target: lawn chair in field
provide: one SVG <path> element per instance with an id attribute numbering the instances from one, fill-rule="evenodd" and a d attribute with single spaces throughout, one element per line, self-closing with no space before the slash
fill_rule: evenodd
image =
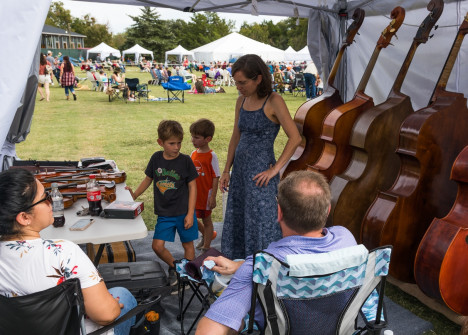
<path id="1" fill-rule="evenodd" d="M 133 97 L 134 99 L 138 99 L 139 104 L 140 103 L 140 99 L 145 97 L 148 102 L 148 96 L 150 91 L 148 89 L 148 85 L 146 84 L 139 84 L 139 79 L 137 78 L 125 78 L 125 82 L 127 87 L 128 87 L 129 93 L 129 98 L 125 100 L 127 101 Z"/>
<path id="2" fill-rule="evenodd" d="M 223 85 L 226 86 L 235 86 L 235 82 L 233 78 L 227 69 L 223 70 Z"/>
<path id="3" fill-rule="evenodd" d="M 185 90 L 189 90 L 191 89 L 191 85 L 187 83 L 184 82 L 184 78 L 180 76 L 172 76 L 168 78 L 168 82 L 162 84 L 163 88 L 167 91 L 168 101 L 168 103 L 175 101 L 179 101 L 183 103 L 184 103 L 184 92 Z"/>
<path id="4" fill-rule="evenodd" d="M 49 289 L 24 296 L 14 297 L 10 297 L 0 296 L 0 312 L 2 316 L 2 322 L 0 322 L 0 334 L 13 334 L 18 335 L 41 334 L 47 334 L 66 335 L 71 334 L 80 335 L 86 335 L 86 330 L 84 324 L 84 302 L 79 279 L 74 278 L 65 281 L 60 284 Z M 121 323 L 136 315 L 137 322 L 131 329 L 130 334 L 141 334 L 144 319 L 145 317 L 144 313 L 160 301 L 161 296 L 155 296 L 139 304 L 120 318 L 112 323 L 89 334 L 90 335 L 96 335 L 104 333 Z"/>
<path id="5" fill-rule="evenodd" d="M 302 73 L 296 73 L 295 77 L 295 81 L 293 89 L 293 95 L 296 96 L 305 96 L 305 85 L 303 75 Z"/>
<path id="6" fill-rule="evenodd" d="M 87 71 L 86 76 L 87 74 L 87 79 L 92 83 L 92 87 L 91 89 L 96 91 L 98 89 L 99 85 L 99 84 L 95 76 L 95 74 L 90 71 Z"/>
<path id="7" fill-rule="evenodd" d="M 150 72 L 152 79 L 153 80 L 148 81 L 148 84 L 154 85 L 158 85 L 160 82 L 158 77 L 156 73 L 156 69 L 154 68 L 153 67 L 150 71 Z"/>
<path id="8" fill-rule="evenodd" d="M 254 254 L 252 302 L 250 316 L 253 321 L 257 296 L 265 316 L 265 335 L 296 334 L 323 335 L 360 334 L 364 332 L 368 334 L 379 334 L 386 325 L 386 314 L 383 305 L 384 290 L 391 254 L 391 246 L 384 246 L 369 252 L 362 244 L 326 253 L 302 255 L 288 255 L 285 262 L 278 260 L 271 254 L 261 251 Z M 358 313 L 362 316 L 365 324 L 363 328 L 357 328 Z"/>

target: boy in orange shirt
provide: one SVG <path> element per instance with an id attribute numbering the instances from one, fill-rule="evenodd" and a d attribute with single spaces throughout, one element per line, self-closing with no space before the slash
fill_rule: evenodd
<path id="1" fill-rule="evenodd" d="M 215 238 L 217 234 L 214 230 L 211 216 L 211 212 L 216 206 L 216 196 L 218 187 L 218 183 L 220 175 L 218 159 L 214 151 L 210 149 L 209 145 L 214 135 L 215 127 L 212 121 L 205 119 L 201 119 L 190 125 L 190 131 L 192 138 L 192 142 L 196 150 L 192 152 L 191 157 L 199 176 L 197 182 L 196 217 L 203 221 L 197 220 L 198 225 L 198 229 L 202 235 L 201 239 L 195 248 L 205 251 L 209 249 L 211 241 Z"/>

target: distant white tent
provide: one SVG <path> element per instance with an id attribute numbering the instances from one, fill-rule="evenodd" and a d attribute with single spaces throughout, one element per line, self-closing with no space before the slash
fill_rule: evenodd
<path id="1" fill-rule="evenodd" d="M 217 61 L 228 61 L 231 59 L 250 53 L 259 55 L 264 61 L 284 61 L 285 57 L 285 52 L 282 50 L 246 37 L 238 33 L 232 33 L 212 42 L 192 50 L 195 55 L 195 59 L 206 62 Z"/>
<path id="2" fill-rule="evenodd" d="M 122 52 L 122 55 L 125 57 L 126 54 L 134 54 L 135 56 L 135 61 L 139 61 L 141 55 L 151 55 L 151 59 L 153 60 L 154 59 L 153 54 L 153 52 L 144 48 L 138 44 L 135 44 L 134 46 Z"/>
<path id="3" fill-rule="evenodd" d="M 167 64 L 167 59 L 169 55 L 176 55 L 178 58 L 179 63 L 182 63 L 182 60 L 184 56 L 185 56 L 189 57 L 187 58 L 193 60 L 194 58 L 194 54 L 193 52 L 186 49 L 180 45 L 177 46 L 177 47 L 171 50 L 165 52 L 165 61 Z"/>
<path id="4" fill-rule="evenodd" d="M 102 42 L 102 43 L 95 47 L 88 50 L 87 51 L 87 59 L 89 58 L 89 54 L 92 53 L 96 53 L 100 54 L 101 61 L 102 60 L 104 60 L 111 55 L 115 57 L 121 57 L 121 54 L 119 50 L 113 48 L 106 44 L 107 43 Z"/>
<path id="5" fill-rule="evenodd" d="M 295 51 L 291 46 L 287 46 L 289 47 L 285 50 L 285 60 L 288 61 L 294 61 L 299 60 L 297 51 Z"/>
<path id="6" fill-rule="evenodd" d="M 300 61 L 311 61 L 312 59 L 310 55 L 310 54 L 307 44 L 304 48 L 298 51 L 297 52 L 296 57 L 298 58 L 295 60 Z"/>

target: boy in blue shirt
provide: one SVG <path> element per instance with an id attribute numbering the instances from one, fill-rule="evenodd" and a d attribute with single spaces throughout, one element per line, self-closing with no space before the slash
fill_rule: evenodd
<path id="1" fill-rule="evenodd" d="M 165 246 L 165 241 L 174 242 L 175 232 L 178 232 L 184 251 L 184 257 L 189 260 L 194 259 L 195 253 L 193 241 L 198 238 L 198 233 L 195 214 L 196 192 L 196 180 L 198 174 L 190 157 L 180 153 L 183 131 L 182 126 L 177 121 L 163 120 L 158 127 L 158 143 L 164 150 L 153 153 L 145 171 L 146 176 L 135 191 L 127 187 L 135 201 L 153 182 L 154 188 L 154 212 L 158 217 L 152 244 L 153 249 L 160 259 L 169 265 L 169 279 L 171 286 L 177 283 L 173 256 Z"/>

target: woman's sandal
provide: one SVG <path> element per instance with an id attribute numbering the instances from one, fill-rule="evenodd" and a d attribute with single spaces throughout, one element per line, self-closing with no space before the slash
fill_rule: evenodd
<path id="1" fill-rule="evenodd" d="M 46 98 L 42 98 L 38 101 L 42 101 Z"/>

